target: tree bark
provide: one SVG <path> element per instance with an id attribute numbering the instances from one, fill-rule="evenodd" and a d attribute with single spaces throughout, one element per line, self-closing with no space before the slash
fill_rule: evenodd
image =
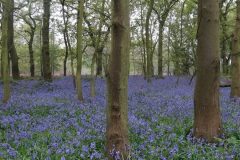
<path id="1" fill-rule="evenodd" d="M 94 52 L 92 59 L 91 66 L 91 74 L 90 89 L 90 93 L 91 97 L 95 97 L 96 93 L 95 87 L 96 83 L 95 85 L 96 79 L 96 77 L 94 73 L 96 60 L 97 52 Z"/>
<path id="2" fill-rule="evenodd" d="M 41 74 L 40 74 L 42 78 L 43 76 L 43 53 L 41 53 L 40 58 L 40 70 Z M 42 43 L 42 30 L 41 28 L 39 31 L 39 47 L 41 50 L 43 46 Z M 40 23 L 42 24 L 42 22 Z M 42 25 L 41 26 L 42 29 Z"/>
<path id="3" fill-rule="evenodd" d="M 30 64 L 30 71 L 31 77 L 34 77 L 35 75 L 35 71 L 34 58 L 33 43 L 35 31 L 36 30 L 32 28 L 31 31 L 30 39 L 29 44 L 29 48 L 30 62 L 29 60 Z"/>
<path id="4" fill-rule="evenodd" d="M 17 55 L 15 46 L 14 41 L 14 25 L 13 27 L 14 23 L 13 15 L 14 9 L 14 0 L 9 0 L 9 7 L 8 5 L 9 9 L 9 13 L 8 17 L 9 15 L 8 22 L 8 50 L 10 57 L 12 68 L 12 75 L 13 79 L 19 79 L 20 77 L 19 67 L 18 60 L 19 59 Z"/>
<path id="5" fill-rule="evenodd" d="M 233 97 L 240 97 L 240 1 L 238 0 L 237 1 L 237 8 L 236 23 L 235 30 L 233 35 L 232 46 L 231 67 L 231 73 L 232 77 L 231 90 L 230 96 Z"/>
<path id="6" fill-rule="evenodd" d="M 170 40 L 171 30 L 169 26 L 168 29 L 168 38 L 167 51 L 167 60 L 168 58 L 167 63 L 167 75 L 170 76 Z M 170 24 L 169 25 L 170 27 Z"/>
<path id="7" fill-rule="evenodd" d="M 150 37 L 149 24 L 151 15 L 153 8 L 154 0 L 151 0 L 149 6 L 147 13 L 146 19 L 145 30 L 146 34 L 145 32 L 146 36 L 146 46 L 147 62 L 147 81 L 150 82 L 151 82 L 151 76 L 152 78 L 151 71 L 152 58 L 151 51 Z"/>
<path id="8" fill-rule="evenodd" d="M 9 23 L 9 15 L 11 11 L 8 6 L 10 5 L 9 2 L 11 1 L 7 0 L 4 0 L 3 5 L 2 30 L 2 58 L 3 76 L 3 103 L 7 103 L 10 97 L 10 83 L 9 66 L 8 45 L 9 39 L 8 41 L 9 35 L 8 37 L 9 31 L 8 25 Z"/>
<path id="9" fill-rule="evenodd" d="M 83 101 L 82 86 L 81 74 L 82 66 L 82 42 L 83 26 L 83 19 L 84 1 L 80 0 L 78 0 L 78 9 L 77 26 L 77 64 L 76 81 L 76 85 L 78 100 Z"/>
<path id="10" fill-rule="evenodd" d="M 198 138 L 203 138 L 210 142 L 213 142 L 215 137 L 219 137 L 222 132 L 221 120 L 220 116 L 219 97 L 219 85 L 220 63 L 220 58 L 219 51 L 220 53 L 219 34 L 219 9 L 217 0 L 198 0 L 199 7 L 198 10 L 198 22 L 199 24 L 197 36 L 198 43 L 197 50 L 197 73 L 195 90 L 194 97 L 194 136 Z"/>
<path id="11" fill-rule="evenodd" d="M 223 74 L 227 75 L 228 71 L 228 62 L 227 53 L 226 55 L 227 51 L 227 43 L 225 42 L 228 42 L 224 39 L 227 37 L 227 29 L 225 24 L 222 24 L 222 29 L 223 39 L 221 45 L 222 46 L 221 50 L 222 66 L 222 70 Z M 224 16 L 223 18 L 224 22 L 221 23 L 225 23 L 227 22 L 227 17 L 225 18 Z"/>
<path id="12" fill-rule="evenodd" d="M 146 46 L 144 32 L 144 25 L 143 20 L 144 22 L 143 11 L 143 5 L 141 1 L 141 32 L 142 48 L 142 52 L 143 50 L 142 57 L 142 70 L 144 77 L 145 80 L 147 76 L 147 71 L 146 62 L 147 64 L 146 59 Z"/>
<path id="13" fill-rule="evenodd" d="M 101 38 L 102 32 L 101 34 L 102 30 L 104 21 L 104 17 L 101 13 L 100 15 L 100 19 L 99 30 L 97 38 L 97 46 L 96 51 L 97 49 L 97 55 L 96 64 L 97 68 L 96 75 L 98 76 L 102 76 L 103 62 L 103 55 L 104 43 L 106 43 L 104 40 L 101 45 Z M 105 8 L 106 0 L 103 0 L 102 3 L 101 8 L 101 12 L 105 13 L 104 12 Z M 108 36 L 108 33 L 107 34 Z"/>
<path id="14" fill-rule="evenodd" d="M 50 60 L 49 43 L 49 28 L 50 10 L 50 4 L 51 0 L 43 0 L 43 5 L 44 9 L 43 18 L 42 35 L 42 56 L 43 72 L 43 76 L 44 80 L 48 81 L 52 81 L 51 64 Z"/>
<path id="15" fill-rule="evenodd" d="M 62 14 L 64 26 L 63 33 L 64 42 L 65 46 L 65 53 L 63 65 L 64 72 L 64 76 L 68 75 L 67 74 L 67 61 L 69 53 L 69 48 L 67 40 L 67 32 L 68 26 L 67 28 L 68 22 L 68 17 L 66 21 L 65 10 L 65 0 L 60 0 L 62 7 Z"/>
<path id="16" fill-rule="evenodd" d="M 159 37 L 158 41 L 159 39 L 158 44 L 158 77 L 161 77 L 159 78 L 163 77 L 163 36 L 164 24 L 160 23 L 159 24 Z"/>
<path id="17" fill-rule="evenodd" d="M 64 37 L 65 49 L 65 53 L 63 65 L 64 71 L 64 76 L 68 75 L 67 74 L 67 62 L 69 51 L 68 53 L 68 48 L 65 35 L 64 33 Z"/>
<path id="18" fill-rule="evenodd" d="M 32 11 L 31 13 L 32 8 L 32 4 L 30 2 L 29 7 L 29 11 L 28 15 L 23 16 L 24 17 L 22 17 L 26 24 L 30 27 L 30 31 L 26 30 L 26 31 L 29 35 L 30 37 L 28 42 L 29 56 L 30 57 L 29 61 L 30 69 L 30 73 L 31 77 L 34 77 L 35 76 L 35 72 L 34 55 L 33 44 L 36 28 L 36 22 L 34 18 L 32 16 Z M 27 16 L 30 18 L 28 20 Z"/>
<path id="19" fill-rule="evenodd" d="M 129 63 L 130 41 L 130 29 L 129 6 L 129 0 L 112 0 L 112 25 L 111 52 L 109 64 L 108 69 L 109 73 L 107 77 L 107 95 L 108 99 L 107 104 L 107 125 L 106 132 L 107 146 L 106 146 L 109 159 L 117 158 L 112 156 L 111 152 L 117 153 L 119 150 L 119 155 L 125 159 L 127 158 L 128 154 L 129 141 L 128 134 L 128 79 Z"/>
<path id="20" fill-rule="evenodd" d="M 97 62 L 96 60 L 97 64 L 97 71 L 96 75 L 98 76 L 102 76 L 102 70 L 103 66 L 102 68 L 103 64 L 103 48 L 98 48 L 97 51 Z"/>

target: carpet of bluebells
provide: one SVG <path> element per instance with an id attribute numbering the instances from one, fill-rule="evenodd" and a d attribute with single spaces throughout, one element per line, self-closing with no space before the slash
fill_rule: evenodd
<path id="1" fill-rule="evenodd" d="M 0 104 L 0 159 L 35 160 L 74 160 L 79 159 L 85 160 L 90 159 L 101 160 L 106 159 L 105 154 L 105 127 L 106 121 L 105 112 L 106 108 L 105 83 L 105 79 L 97 79 L 96 84 L 97 95 L 94 99 L 90 97 L 89 80 L 85 79 L 83 82 L 83 88 L 85 101 L 81 103 L 77 100 L 71 77 L 55 79 L 53 83 L 49 83 L 38 80 L 25 80 L 15 81 L 11 83 L 12 96 L 8 104 Z M 188 85 L 190 77 L 181 77 L 177 83 L 177 77 L 167 77 L 164 79 L 154 79 L 150 85 L 141 76 L 131 76 L 129 80 L 129 127 L 131 147 L 130 146 L 131 159 L 136 160 L 148 160 L 189 159 L 196 160 L 200 159 L 223 160 L 240 159 L 240 101 L 229 98 L 230 88 L 221 88 L 221 106 L 224 134 L 222 139 L 217 139 L 218 143 L 210 144 L 192 137 L 193 111 L 193 91 L 194 85 Z M 2 98 L 2 84 L 0 84 L 0 98 Z"/>

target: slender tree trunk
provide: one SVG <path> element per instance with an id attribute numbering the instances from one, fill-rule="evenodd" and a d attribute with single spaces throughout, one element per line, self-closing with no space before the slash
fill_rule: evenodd
<path id="1" fill-rule="evenodd" d="M 154 52 L 151 48 L 150 59 L 150 77 L 153 77 L 154 75 L 154 67 L 153 60 Z"/>
<path id="2" fill-rule="evenodd" d="M 142 46 L 143 53 L 142 56 L 142 63 L 144 79 L 146 79 L 147 75 L 147 72 L 146 69 L 147 71 L 146 67 L 147 69 L 146 65 L 147 61 L 146 63 L 146 46 L 144 32 L 144 27 L 143 20 L 144 22 L 143 11 L 143 5 L 141 2 L 141 32 Z"/>
<path id="3" fill-rule="evenodd" d="M 231 91 L 230 96 L 233 97 L 240 97 L 240 1 L 238 0 L 237 1 L 237 10 L 236 23 L 235 30 L 233 36 L 232 47 L 231 66 L 232 64 L 231 72 L 232 78 Z"/>
<path id="4" fill-rule="evenodd" d="M 115 151 L 115 153 L 119 151 L 120 156 L 126 159 L 128 155 L 129 140 L 128 135 L 128 79 L 129 63 L 130 41 L 130 29 L 129 6 L 129 0 L 112 0 L 112 25 L 111 52 L 109 66 L 109 74 L 107 77 L 107 95 L 108 99 L 107 104 L 107 127 L 106 131 L 107 147 L 107 152 L 109 159 L 113 159 L 117 157 L 112 157 L 111 152 Z"/>
<path id="5" fill-rule="evenodd" d="M 75 78 L 74 65 L 74 53 L 72 49 L 68 34 L 67 33 L 67 38 L 69 49 L 71 56 L 70 54 L 71 58 L 71 63 L 70 61 L 71 65 L 71 73 L 73 80 L 73 85 L 75 90 L 76 88 L 76 82 Z"/>
<path id="6" fill-rule="evenodd" d="M 169 30 L 168 34 L 168 38 L 167 51 L 167 58 L 168 56 L 167 65 L 167 73 L 169 77 L 170 75 L 170 34 L 171 30 L 170 32 L 170 27 L 168 28 Z"/>
<path id="7" fill-rule="evenodd" d="M 97 53 L 96 51 L 93 55 L 91 65 L 91 76 L 90 89 L 90 93 L 91 97 L 95 97 L 96 93 L 95 86 L 95 80 L 96 78 L 94 73 L 96 60 Z"/>
<path id="8" fill-rule="evenodd" d="M 78 0 L 78 9 L 77 26 L 77 64 L 76 81 L 76 86 L 78 99 L 81 101 L 83 101 L 82 86 L 81 74 L 82 66 L 82 42 L 83 26 L 83 19 L 84 1 L 80 0 Z"/>
<path id="9" fill-rule="evenodd" d="M 9 15 L 11 11 L 8 7 L 10 4 L 9 5 L 9 0 L 4 0 L 3 6 L 3 10 L 2 29 L 2 58 L 3 76 L 3 103 L 5 103 L 9 100 L 10 96 L 10 83 L 9 66 L 8 49 L 8 37 L 9 32 L 8 27 Z"/>
<path id="10" fill-rule="evenodd" d="M 73 85 L 75 90 L 76 88 L 76 82 L 74 68 L 74 53 L 72 49 L 68 34 L 67 35 L 67 40 L 68 42 L 69 50 L 71 54 L 70 57 L 71 55 L 71 63 L 70 61 L 71 65 L 71 73 L 73 80 Z"/>
<path id="11" fill-rule="evenodd" d="M 146 57 L 146 52 L 144 48 L 143 55 L 143 69 L 144 79 L 148 78 L 147 77 L 147 66 L 146 68 L 147 64 L 146 66 L 147 62 Z"/>
<path id="12" fill-rule="evenodd" d="M 73 52 L 70 40 L 69 35 L 67 30 L 66 34 L 67 32 L 66 36 L 67 34 L 66 38 L 67 36 L 67 42 L 70 54 L 71 58 L 70 56 L 71 60 L 71 73 L 73 77 L 75 77 L 74 68 L 74 63 L 73 65 L 74 57 L 74 52 Z"/>
<path id="13" fill-rule="evenodd" d="M 97 71 L 96 75 L 98 76 L 102 76 L 102 72 L 103 60 L 103 48 L 98 48 L 97 51 Z"/>
<path id="14" fill-rule="evenodd" d="M 1 76 L 3 79 L 3 54 L 1 54 Z M 3 21 L 3 19 L 1 23 L 2 25 Z M 3 42 L 2 41 L 2 43 L 3 43 Z"/>
<path id="15" fill-rule="evenodd" d="M 64 32 L 64 37 L 65 49 L 65 53 L 63 65 L 64 71 L 64 76 L 68 75 L 67 74 L 67 62 L 69 51 L 68 50 L 68 46 L 66 40 L 65 34 Z"/>
<path id="16" fill-rule="evenodd" d="M 51 0 L 43 0 L 44 11 L 43 16 L 42 36 L 42 54 L 43 60 L 42 58 L 43 70 L 43 76 L 44 80 L 48 81 L 52 81 L 51 64 L 50 58 L 49 45 L 49 28 L 50 10 L 50 4 Z"/>
<path id="17" fill-rule="evenodd" d="M 27 2 L 29 3 L 28 10 L 28 14 L 27 14 L 23 16 L 22 17 L 26 24 L 29 26 L 30 29 L 31 30 L 26 32 L 30 35 L 28 36 L 30 36 L 28 44 L 29 54 L 29 58 L 30 56 L 29 60 L 30 72 L 31 77 L 34 77 L 35 76 L 35 72 L 34 55 L 33 44 L 36 28 L 36 21 L 32 16 L 32 4 L 31 2 Z M 28 16 L 29 18 L 29 19 L 27 18 Z"/>
<path id="18" fill-rule="evenodd" d="M 14 41 L 14 27 L 13 25 L 14 21 L 13 17 L 14 7 L 14 0 L 9 0 L 9 1 L 8 5 L 9 4 L 8 8 L 9 6 L 9 10 L 8 27 L 8 50 L 11 60 L 12 64 L 11 62 L 12 68 L 12 73 L 13 79 L 19 79 L 20 77 L 19 66 L 18 61 L 18 57 L 17 55 L 15 46 Z"/>
<path id="19" fill-rule="evenodd" d="M 71 58 L 70 56 L 71 60 L 70 62 L 71 64 L 71 73 L 73 80 L 73 85 L 75 90 L 76 88 L 76 82 L 74 70 L 74 63 L 73 65 L 74 61 L 73 63 L 74 59 L 74 53 L 72 49 L 71 43 L 68 31 L 69 13 L 68 15 L 69 11 L 69 8 L 67 7 L 67 13 L 66 17 L 65 14 L 63 14 L 65 27 L 65 38 L 66 42 L 65 40 L 66 52 L 66 61 L 67 63 L 68 52 L 69 51 Z M 63 4 L 63 12 L 64 10 L 64 3 Z M 66 68 L 65 66 L 65 68 L 66 71 Z M 64 2 L 66 1 L 62 1 Z M 68 47 L 68 50 L 67 49 Z M 66 63 L 65 65 L 66 66 Z M 67 71 L 64 72 L 67 73 L 65 72 Z"/>
<path id="20" fill-rule="evenodd" d="M 180 19 L 181 19 L 180 24 L 180 48 L 182 48 L 183 42 L 183 21 L 184 11 L 186 0 L 184 0 L 182 4 L 181 10 L 181 14 Z"/>
<path id="21" fill-rule="evenodd" d="M 102 76 L 103 62 L 103 55 L 104 43 L 107 43 L 103 41 L 102 43 L 103 43 L 101 46 L 101 34 L 104 22 L 105 21 L 104 18 L 103 14 L 100 14 L 100 19 L 99 30 L 97 38 L 96 42 L 97 40 L 97 48 L 95 48 L 97 52 L 96 63 L 97 68 L 96 69 L 96 76 Z M 102 3 L 101 8 L 101 12 L 104 12 L 105 8 L 105 6 L 106 0 L 103 0 Z"/>
<path id="22" fill-rule="evenodd" d="M 43 54 L 41 54 L 40 57 L 40 76 L 43 77 Z M 39 48 L 42 49 L 42 30 L 41 28 L 39 31 Z M 42 29 L 42 21 L 41 23 L 41 27 Z"/>
<path id="23" fill-rule="evenodd" d="M 30 29 L 32 30 L 30 35 L 30 39 L 28 47 L 29 47 L 29 51 L 30 61 L 29 60 L 30 66 L 30 71 L 31 77 L 34 77 L 35 75 L 35 69 L 34 58 L 33 43 L 34 38 L 35 30 L 34 28 Z"/>
<path id="24" fill-rule="evenodd" d="M 194 136 L 198 138 L 203 138 L 211 142 L 215 140 L 214 137 L 219 137 L 222 132 L 221 120 L 220 116 L 219 97 L 219 85 L 220 63 L 220 59 L 219 50 L 220 52 L 219 43 L 219 5 L 217 0 L 199 0 L 198 3 L 199 4 L 198 15 L 199 19 L 198 20 L 199 25 L 197 38 L 198 42 L 197 51 L 197 73 L 195 90 L 194 97 Z"/>
<path id="25" fill-rule="evenodd" d="M 68 26 L 67 28 L 68 22 L 68 17 L 66 21 L 65 11 L 65 7 L 64 9 L 65 5 L 65 0 L 63 0 L 61 1 L 62 9 L 62 13 L 64 26 L 63 33 L 65 48 L 65 55 L 63 65 L 64 72 L 64 76 L 68 75 L 67 74 L 67 61 L 69 53 L 69 48 L 67 40 L 67 32 Z"/>
<path id="26" fill-rule="evenodd" d="M 184 13 L 186 0 L 184 0 L 181 7 L 180 22 L 181 22 L 180 25 L 180 43 L 179 47 L 180 51 L 181 54 L 185 56 L 182 58 L 181 59 L 182 63 L 181 68 L 181 74 L 185 75 L 189 75 L 189 63 L 188 56 L 186 55 L 184 47 L 183 48 L 184 42 L 184 30 L 183 26 L 184 22 Z"/>
<path id="27" fill-rule="evenodd" d="M 162 25 L 160 21 L 159 26 L 159 34 L 158 49 L 158 77 L 161 77 L 159 78 L 163 77 L 163 32 L 164 28 L 162 27 L 164 27 L 163 23 Z"/>
<path id="28" fill-rule="evenodd" d="M 220 16 L 222 31 L 221 47 L 221 51 L 222 67 L 222 73 L 225 75 L 229 74 L 228 73 L 228 66 L 227 49 L 227 35 L 228 37 L 227 28 L 228 30 L 227 26 L 228 16 L 227 18 L 228 12 L 228 10 L 224 8 L 223 10 L 225 11 L 222 11 L 223 3 L 223 1 L 221 5 L 220 3 L 221 14 Z"/>
<path id="29" fill-rule="evenodd" d="M 152 78 L 151 71 L 151 65 L 152 61 L 151 63 L 152 58 L 151 53 L 150 35 L 149 26 L 150 19 L 153 8 L 154 0 L 151 0 L 149 6 L 147 13 L 146 20 L 145 28 L 146 34 L 145 32 L 146 36 L 146 46 L 147 62 L 147 81 L 150 82 L 151 82 L 151 76 Z"/>
<path id="30" fill-rule="evenodd" d="M 51 46 L 52 50 L 51 49 L 50 58 L 50 63 L 51 65 L 50 64 L 52 76 L 54 76 L 55 72 L 55 67 L 54 63 L 55 65 L 54 56 L 56 52 L 55 47 L 55 27 L 54 25 L 53 30 L 51 34 L 51 44 L 50 42 Z"/>

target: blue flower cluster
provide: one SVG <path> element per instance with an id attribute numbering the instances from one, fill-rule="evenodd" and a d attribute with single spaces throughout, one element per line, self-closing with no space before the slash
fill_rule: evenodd
<path id="1" fill-rule="evenodd" d="M 45 159 L 49 160 L 54 159 L 64 160 L 73 159 L 83 159 L 101 160 L 106 159 L 105 150 L 106 106 L 105 79 L 97 79 L 96 84 L 96 88 L 97 96 L 94 98 L 90 97 L 90 85 L 87 79 L 83 81 L 84 102 L 80 103 L 77 99 L 71 77 L 66 77 L 57 79 L 52 83 L 34 80 L 22 80 L 11 84 L 12 96 L 7 104 L 0 104 L 0 159 Z M 129 132 L 131 145 L 130 148 L 130 159 L 142 160 L 147 159 L 159 160 L 172 159 L 240 159 L 240 117 L 239 100 L 234 100 L 229 98 L 229 88 L 221 89 L 221 104 L 222 118 L 224 126 L 224 138 L 218 139 L 219 143 L 213 144 L 209 144 L 205 142 L 194 138 L 191 133 L 193 118 L 193 85 L 188 85 L 190 77 L 180 77 L 178 84 L 176 77 L 167 77 L 164 79 L 154 79 L 150 85 L 141 76 L 131 76 L 129 79 L 129 91 L 128 95 L 129 103 Z M 2 98 L 2 86 L 0 86 L 0 98 Z"/>

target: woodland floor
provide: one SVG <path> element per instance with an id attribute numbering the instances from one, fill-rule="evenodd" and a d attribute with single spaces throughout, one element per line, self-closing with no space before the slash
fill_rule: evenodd
<path id="1" fill-rule="evenodd" d="M 81 103 L 76 100 L 76 94 L 73 88 L 71 77 L 57 79 L 52 83 L 34 80 L 23 80 L 11 83 L 12 93 L 12 97 L 8 104 L 0 104 L 0 159 L 35 160 L 54 160 L 97 159 L 101 160 L 105 159 L 104 153 L 105 125 L 106 121 L 105 114 L 105 82 L 102 78 L 97 80 L 97 96 L 94 98 L 89 97 L 89 80 L 84 80 L 83 85 L 85 102 Z M 191 133 L 191 129 L 193 121 L 193 91 L 194 85 L 188 85 L 190 77 L 180 77 L 178 86 L 176 83 L 177 77 L 168 77 L 164 79 L 154 79 L 151 84 L 147 84 L 142 77 L 134 76 L 129 78 L 129 121 L 131 148 L 131 159 L 136 160 L 140 160 L 191 159 L 196 160 L 208 159 L 212 160 L 217 159 L 227 160 L 234 159 L 240 159 L 240 101 L 229 98 L 230 88 L 221 88 L 221 104 L 222 118 L 224 130 L 224 139 L 218 139 L 219 143 L 213 144 L 207 144 L 202 141 L 192 138 Z M 2 98 L 2 83 L 0 86 L 0 98 Z"/>

